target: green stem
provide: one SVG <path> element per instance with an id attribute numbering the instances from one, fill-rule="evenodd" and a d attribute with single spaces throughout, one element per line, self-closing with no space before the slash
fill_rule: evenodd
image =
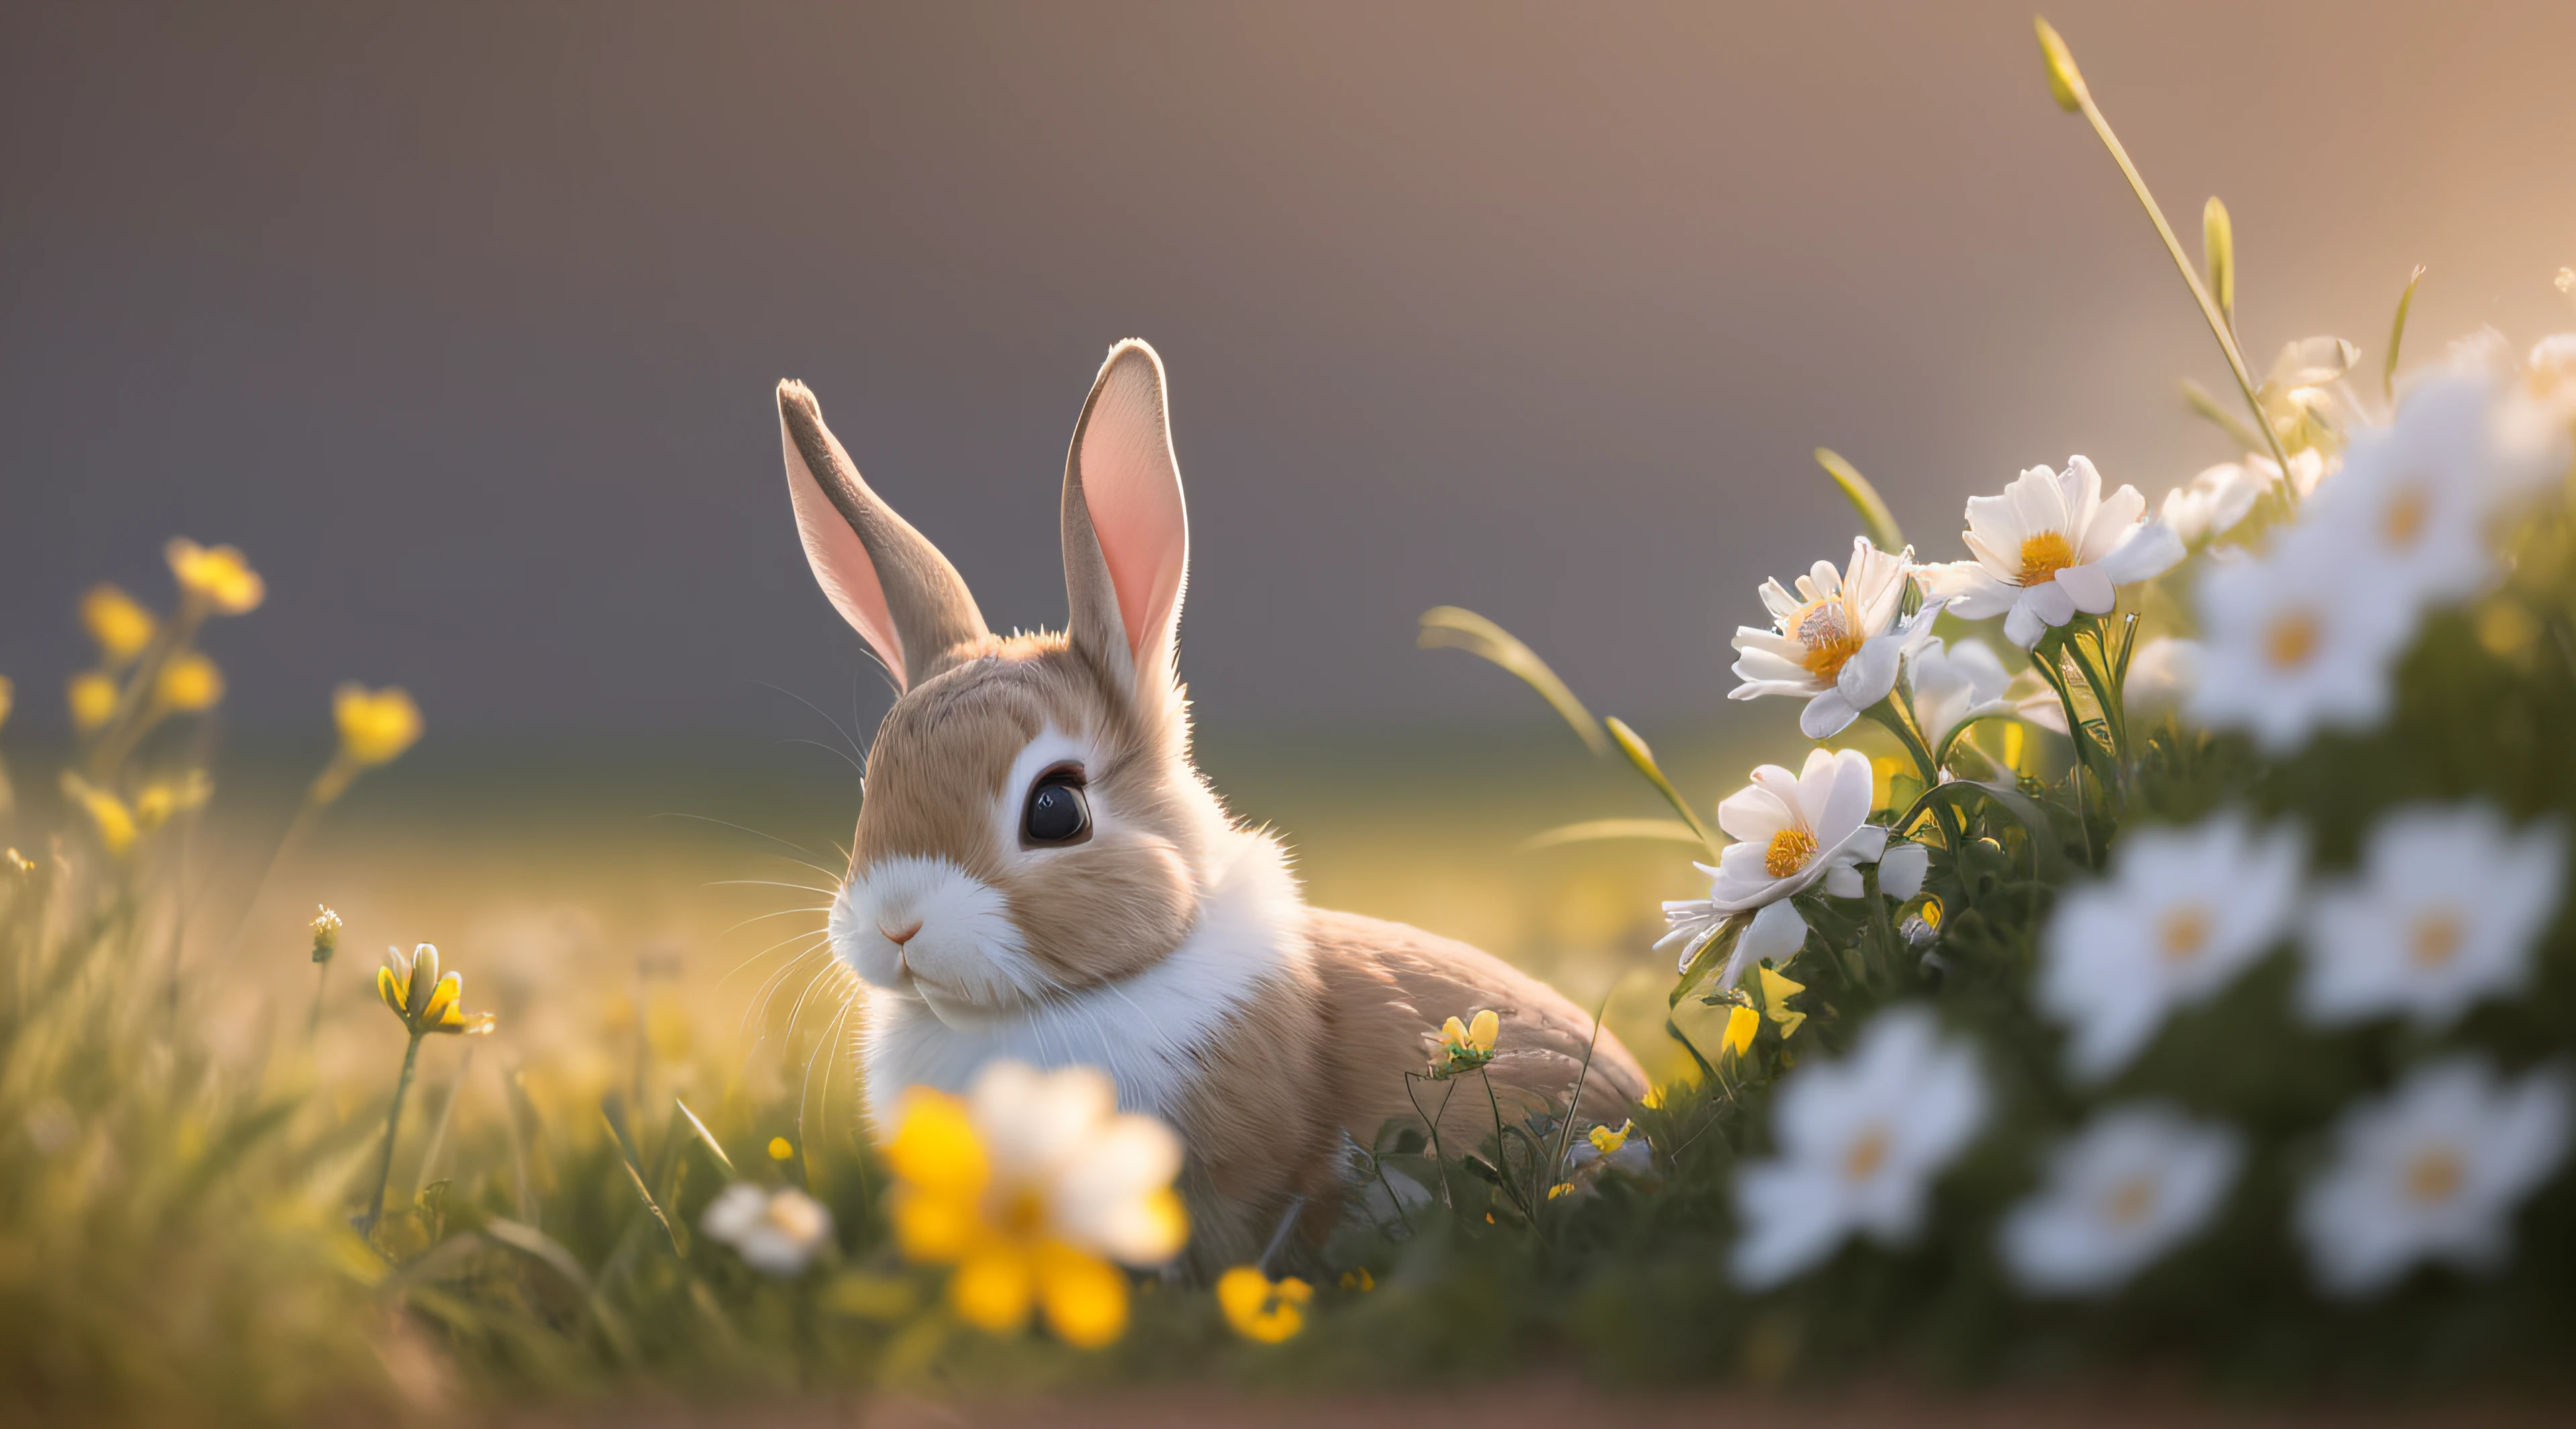
<path id="1" fill-rule="evenodd" d="M 397 1085 L 390 1105 L 378 1180 L 358 1228 L 362 1234 L 370 1234 L 380 1220 L 391 1171 L 400 1119 L 415 1072 L 417 1051 L 422 1039 L 421 1033 L 413 1032 L 410 1036 Z"/>
<path id="2" fill-rule="evenodd" d="M 2101 709 L 2115 765 L 2124 772 L 2128 755 L 2124 707 L 2118 683 L 2110 677 L 2107 659 L 2088 656 L 2084 633 L 2071 629 L 2065 646 L 2094 695 L 2097 706 Z M 2095 644 L 2100 655 L 2107 655 L 2107 648 L 2101 646 L 2098 623 L 2088 621 L 2088 631 L 2096 637 Z"/>
<path id="3" fill-rule="evenodd" d="M 1893 733 L 1914 761 L 1927 791 L 1940 783 L 1939 763 L 1906 709 L 1905 691 L 1900 683 L 1899 689 L 1886 700 L 1871 708 L 1867 713 Z M 1953 810 L 1946 805 L 1935 805 L 1934 816 L 1942 831 L 1945 847 L 1955 854 L 1963 845 L 1964 833 Z"/>
<path id="4" fill-rule="evenodd" d="M 2142 176 L 2085 86 L 2077 85 L 2073 97 L 2123 175 L 2153 225 L 2211 329 L 2255 418 L 2255 423 L 2285 477 L 2289 469 L 2288 457 L 2264 411 L 2254 382 L 2230 324 L 2207 289 L 2148 188 Z"/>
<path id="5" fill-rule="evenodd" d="M 317 979 L 308 1021 L 308 1050 L 318 1043 L 318 1028 L 326 993 L 330 965 L 327 961 L 317 964 Z"/>

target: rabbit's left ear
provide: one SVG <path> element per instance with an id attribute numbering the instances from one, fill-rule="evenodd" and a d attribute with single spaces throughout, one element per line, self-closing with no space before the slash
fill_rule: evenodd
<path id="1" fill-rule="evenodd" d="M 1069 634 L 1074 648 L 1092 660 L 1117 688 L 1134 691 L 1142 711 L 1160 710 L 1173 686 L 1176 633 L 1187 570 L 1187 519 L 1180 477 L 1169 437 L 1163 367 L 1152 347 L 1132 338 L 1113 348 L 1095 381 L 1071 442 L 1062 497 L 1062 534 L 1070 609 Z"/>

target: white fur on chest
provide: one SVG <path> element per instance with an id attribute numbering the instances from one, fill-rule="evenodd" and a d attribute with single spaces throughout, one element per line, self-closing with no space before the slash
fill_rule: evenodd
<path id="1" fill-rule="evenodd" d="M 915 1085 L 961 1093 L 985 1064 L 1013 1058 L 1043 1068 L 1090 1064 L 1111 1073 L 1122 1109 L 1172 1118 L 1199 1069 L 1198 1052 L 1256 1003 L 1266 984 L 1309 966 L 1300 894 L 1278 846 L 1262 834 L 1236 833 L 1237 847 L 1202 896 L 1196 926 L 1177 950 L 1148 970 L 1122 980 L 1050 996 L 1023 1012 L 976 1026 L 951 1026 L 919 999 L 883 987 L 866 985 L 861 1042 L 869 1113 L 882 1133 L 887 1129 L 904 1089 Z"/>

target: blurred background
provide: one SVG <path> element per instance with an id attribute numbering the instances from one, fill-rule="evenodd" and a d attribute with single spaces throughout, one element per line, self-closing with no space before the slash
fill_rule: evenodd
<path id="1" fill-rule="evenodd" d="M 228 673 L 217 781 L 242 796 L 194 854 L 208 901 L 188 947 L 219 948 L 297 784 L 328 750 L 328 690 L 346 677 L 407 686 L 428 712 L 429 739 L 336 812 L 342 830 L 277 871 L 252 932 L 283 944 L 317 897 L 341 904 L 357 947 L 436 940 L 532 982 L 672 964 L 748 1009 L 775 925 L 736 921 L 821 899 L 730 879 L 822 883 L 857 805 L 853 757 L 889 695 L 803 569 L 784 497 L 771 387 L 807 379 L 870 482 L 951 556 L 998 627 L 1061 623 L 1054 499 L 1073 417 L 1106 346 L 1142 334 L 1167 358 L 1195 554 L 1182 657 L 1219 787 L 1294 841 L 1316 897 L 1487 942 L 1595 997 L 1629 977 L 1638 1038 L 1660 1024 L 1655 899 L 1691 891 L 1679 851 L 1654 844 L 1521 853 L 1526 834 L 1567 819 L 1655 812 L 1633 779 L 1589 760 L 1523 688 L 1469 657 L 1413 648 L 1424 607 L 1466 604 L 1523 636 L 1598 709 L 1637 721 L 1704 804 L 1796 746 L 1792 709 L 1727 705 L 1727 634 L 1761 614 L 1753 586 L 1847 549 L 1853 523 L 1808 456 L 1829 444 L 1874 478 L 1928 558 L 1954 558 L 1960 499 L 2078 450 L 2154 497 L 2231 451 L 2175 398 L 2178 375 L 2224 391 L 2227 374 L 2148 227 L 2086 128 L 2048 103 L 2025 5 L 458 5 L 418 7 L 12 5 L 0 24 L 0 661 L 20 693 L 7 735 L 32 836 L 68 675 L 89 661 L 74 601 L 96 579 L 166 601 L 159 546 L 172 533 L 241 545 L 270 581 L 266 608 L 206 638 Z M 2065 4 L 2048 9 L 2168 210 L 2185 224 L 2212 191 L 2234 209 L 2249 353 L 2330 331 L 2377 353 L 2410 267 L 2427 265 L 2411 328 L 2427 343 L 2491 322 L 2522 342 L 2576 318 L 2550 278 L 2576 257 L 2574 6 L 2330 4 Z"/>

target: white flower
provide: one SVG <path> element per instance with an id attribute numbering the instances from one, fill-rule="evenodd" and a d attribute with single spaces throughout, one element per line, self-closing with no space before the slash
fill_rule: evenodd
<path id="1" fill-rule="evenodd" d="M 1686 943 L 1686 960 L 1733 916 L 1752 913 L 1720 975 L 1718 987 L 1729 988 L 1757 961 L 1787 962 L 1803 946 L 1808 925 L 1789 898 L 1822 880 L 1828 895 L 1859 898 L 1866 889 L 1857 865 L 1876 862 L 1887 844 L 1887 830 L 1865 822 L 1874 802 L 1871 760 L 1860 751 L 1812 749 L 1800 773 L 1768 764 L 1753 771 L 1751 784 L 1718 804 L 1719 827 L 1737 841 L 1723 851 L 1718 866 L 1696 865 L 1713 879 L 1708 899 L 1667 902 L 1663 907 L 1672 929 L 1656 946 Z"/>
<path id="2" fill-rule="evenodd" d="M 2286 529 L 2267 556 L 2215 562 L 2201 574 L 2196 592 L 2203 644 L 2202 676 L 2187 706 L 2192 719 L 2212 729 L 2247 729 L 2264 752 L 2278 755 L 2296 751 L 2320 727 L 2366 729 L 2385 717 L 2393 697 L 2393 664 L 2412 635 L 2415 614 L 2405 592 L 2372 578 L 2366 566 L 2321 528 L 2303 524 Z"/>
<path id="3" fill-rule="evenodd" d="M 2496 416 L 2496 442 L 2501 483 L 2509 497 L 2531 494 L 2570 479 L 2571 447 L 2576 445 L 2576 333 L 2561 333 L 2542 340 L 2532 348 L 2516 381 L 2506 388 Z"/>
<path id="4" fill-rule="evenodd" d="M 772 1192 L 745 1181 L 728 1186 L 704 1211 L 700 1224 L 706 1235 L 734 1247 L 749 1266 L 775 1277 L 797 1276 L 831 1238 L 832 1222 L 829 1210 L 801 1190 L 786 1187 Z"/>
<path id="5" fill-rule="evenodd" d="M 2301 989 L 2300 1010 L 2309 1021 L 2331 1025 L 2358 1021 L 2377 1014 L 2406 1014 L 2425 1029 L 2449 1024 L 2481 998 L 2516 993 L 2530 980 L 2533 947 L 2559 905 L 2567 842 L 2556 823 L 2540 824 L 2517 836 L 2493 807 L 2481 803 L 2449 807 L 2421 806 L 2390 812 L 2373 829 L 2364 850 L 2360 880 L 2329 887 L 2317 896 L 2306 934 L 2307 974 Z"/>
<path id="6" fill-rule="evenodd" d="M 2123 705 L 2132 721 L 2152 720 L 2178 711 L 2198 687 L 2205 655 L 2199 642 L 2179 637 L 2160 636 L 2142 643 L 2134 652 L 2122 684 Z"/>
<path id="7" fill-rule="evenodd" d="M 2203 470 L 2186 485 L 2169 491 L 2158 510 L 2162 520 L 2188 548 L 2226 536 L 2244 522 L 2264 495 L 2281 483 L 2281 467 L 2268 456 L 2249 453 L 2239 461 L 2214 465 Z M 2310 447 L 2291 453 L 2289 486 L 2302 499 L 2314 491 L 2329 467 L 2322 448 Z"/>
<path id="8" fill-rule="evenodd" d="M 1930 569 L 1933 594 L 1951 597 L 1950 613 L 1969 620 L 2005 615 L 2004 636 L 2024 649 L 2036 644 L 2049 628 L 2069 622 L 2077 612 L 2104 614 L 2115 608 L 2115 587 L 2149 579 L 2177 565 L 2184 553 L 2181 541 L 2159 521 L 2141 521 L 2146 502 L 2133 486 L 2124 485 L 2105 499 L 2099 474 L 2088 459 L 2078 455 L 2061 474 L 2042 467 L 2027 469 L 2000 496 L 1971 498 L 1967 503 L 1965 540 L 1976 559 Z"/>
<path id="9" fill-rule="evenodd" d="M 1745 701 L 1769 694 L 1807 698 L 1799 723 L 1810 739 L 1830 738 L 1889 695 L 1897 678 L 1903 653 L 1927 639 L 1939 608 L 1935 602 L 1900 621 L 1901 603 L 1912 567 L 1912 548 L 1889 556 L 1863 537 L 1855 539 L 1847 571 L 1838 573 L 1830 562 L 1820 561 L 1796 581 L 1795 594 L 1768 579 L 1759 592 L 1775 623 L 1773 630 L 1740 626 L 1731 643 L 1740 655 L 1732 670 L 1743 682 L 1728 697 Z"/>
<path id="10" fill-rule="evenodd" d="M 1032 1212 L 1042 1217 L 1048 1233 L 1078 1248 L 1136 1266 L 1160 1264 L 1178 1252 L 1188 1233 L 1171 1186 L 1183 1163 L 1179 1136 L 1154 1116 L 1117 1111 L 1115 1086 L 1107 1072 L 1087 1065 L 1042 1071 L 1015 1060 L 988 1063 L 968 1089 L 967 1106 L 990 1167 L 989 1198 L 1002 1208 L 1001 1218 Z"/>
<path id="11" fill-rule="evenodd" d="M 2046 1188 L 2013 1208 L 2001 1228 L 1999 1247 L 2008 1270 L 2023 1288 L 2041 1294 L 2081 1295 L 2111 1292 L 2201 1228 L 2217 1208 L 2243 1163 L 2242 1139 L 2223 1126 L 2198 1123 L 2168 1105 L 2148 1103 L 2104 1111 L 2075 1139 L 2053 1150 Z"/>
<path id="12" fill-rule="evenodd" d="M 1929 745 L 1937 752 L 1951 731 L 1972 720 L 1998 715 L 2011 715 L 2061 734 L 2065 733 L 2063 713 L 2057 697 L 2034 672 L 2025 671 L 2018 678 L 2008 673 L 1989 645 L 1970 637 L 1948 645 L 1936 637 L 1911 654 L 1909 674 L 1913 711 Z"/>
<path id="13" fill-rule="evenodd" d="M 2510 1252 L 2510 1217 L 2517 1205 L 2552 1174 L 2567 1150 L 2571 1092 L 2563 1069 L 2546 1067 L 2508 1084 L 2478 1058 L 2451 1058 L 2417 1069 L 2389 1097 L 2350 1109 L 2337 1129 L 2335 1163 L 2302 1192 L 2296 1222 L 2320 1283 L 2335 1293 L 2358 1297 L 2389 1287 L 2418 1261 L 2441 1260 L 2471 1270 L 2492 1268 Z"/>
<path id="14" fill-rule="evenodd" d="M 2243 814 L 2225 811 L 2190 829 L 2154 828 L 2125 833 L 2114 854 L 2109 879 L 2071 888 L 2062 896 L 2044 931 L 2036 994 L 2041 1008 L 2069 1028 L 2068 1067 L 2078 1080 L 2097 1081 L 2123 1068 L 2146 1046 L 2171 1010 L 2212 999 L 2280 937 L 2294 908 L 2303 856 L 2297 836 L 2285 830 L 2259 834 Z"/>
<path id="15" fill-rule="evenodd" d="M 1943 1042 L 1931 1013 L 1917 1006 L 1885 1012 L 1867 1026 L 1849 1055 L 1840 1061 L 1801 1066 L 1782 1083 L 1773 1117 L 1778 1157 L 1744 1167 L 1736 1182 L 1736 1202 L 1740 1236 L 1729 1262 L 1730 1277 L 1748 1290 L 1773 1286 L 1827 1259 L 1856 1230 L 1892 1246 L 1908 1242 L 1921 1229 L 1930 1182 L 1968 1146 L 1985 1117 L 1987 1091 L 1970 1047 Z"/>
<path id="16" fill-rule="evenodd" d="M 2322 488 L 2301 514 L 2301 524 L 2324 527 L 2341 560 L 2367 567 L 2361 579 L 2389 586 L 2411 601 L 2441 601 L 2473 594 L 2494 576 L 2497 563 L 2484 529 L 2502 494 L 2493 432 L 2494 386 L 2483 376 L 2464 376 L 2423 383 L 2409 393 L 2391 426 L 2363 428 L 2353 434 L 2336 481 Z"/>
<path id="17" fill-rule="evenodd" d="M 1928 872 L 1929 850 L 1926 845 L 1904 840 L 1891 840 L 1878 861 L 1879 893 L 1901 903 L 1912 899 L 1920 890 Z"/>

